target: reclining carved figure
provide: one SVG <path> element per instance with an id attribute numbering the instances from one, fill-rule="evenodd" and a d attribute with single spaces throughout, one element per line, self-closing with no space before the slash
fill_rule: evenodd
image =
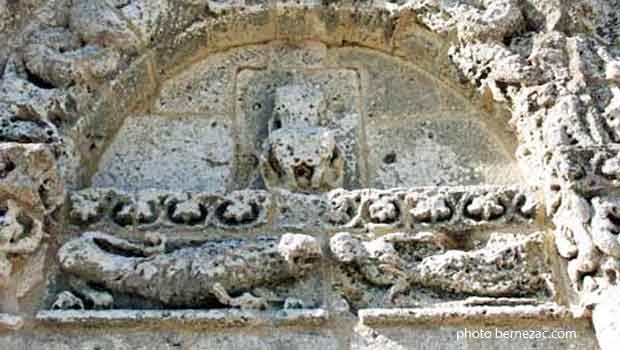
<path id="1" fill-rule="evenodd" d="M 365 241 L 343 231 L 330 239 L 330 249 L 332 254 L 339 262 L 356 268 L 366 281 L 375 286 L 388 287 L 387 299 L 391 302 L 414 286 L 438 289 L 447 292 L 493 297 L 522 296 L 532 294 L 544 289 L 548 280 L 544 259 L 542 234 L 521 235 L 505 234 L 493 234 L 485 246 L 477 249 L 468 251 L 456 250 L 454 241 L 448 236 L 442 233 L 423 232 L 414 234 L 400 233 L 389 234 L 370 241 Z M 412 262 L 398 252 L 397 245 L 430 246 L 435 252 Z"/>
<path id="2" fill-rule="evenodd" d="M 319 260 L 322 255 L 318 241 L 311 236 L 299 234 L 284 234 L 279 241 L 274 238 L 258 238 L 254 240 L 231 239 L 208 242 L 196 247 L 188 247 L 166 252 L 165 241 L 158 235 L 149 235 L 147 244 L 138 244 L 103 233 L 89 232 L 64 244 L 57 253 L 62 269 L 83 282 L 97 284 L 111 291 L 126 293 L 161 302 L 171 306 L 197 306 L 216 299 L 221 303 L 229 306 L 247 308 L 266 308 L 267 300 L 248 293 L 258 288 L 271 286 L 305 276 Z M 243 294 L 237 298 L 229 295 Z"/>

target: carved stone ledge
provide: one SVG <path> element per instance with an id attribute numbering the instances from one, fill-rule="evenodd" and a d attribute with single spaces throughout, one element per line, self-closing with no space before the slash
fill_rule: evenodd
<path id="1" fill-rule="evenodd" d="M 440 324 L 478 321 L 489 322 L 495 322 L 525 320 L 536 320 L 543 321 L 564 320 L 572 318 L 568 309 L 562 306 L 552 303 L 537 305 L 503 306 L 471 306 L 449 307 L 412 308 L 404 309 L 364 309 L 359 311 L 359 316 L 362 323 L 366 325 L 392 325 L 396 324 L 433 323 L 440 323 Z"/>
<path id="2" fill-rule="evenodd" d="M 0 314 L 0 331 L 12 331 L 20 329 L 23 325 L 23 319 L 19 316 L 9 314 L 1 313 Z"/>
<path id="3" fill-rule="evenodd" d="M 539 204 L 535 188 L 519 186 L 461 186 L 457 187 L 421 187 L 417 188 L 381 190 L 367 189 L 349 191 L 337 190 L 329 193 L 330 203 L 329 220 L 340 227 L 350 229 L 361 228 L 369 231 L 398 229 L 402 227 L 417 230 L 437 229 L 446 230 L 459 230 L 475 228 L 490 228 L 518 224 L 528 224 L 534 222 Z"/>
<path id="4" fill-rule="evenodd" d="M 209 193 L 181 193 L 151 190 L 129 193 L 114 189 L 102 188 L 93 188 L 71 193 L 70 198 L 70 217 L 71 223 L 84 227 L 107 223 L 119 227 L 136 227 L 142 229 L 150 229 L 158 227 L 181 226 L 197 228 L 214 227 L 228 229 L 256 227 L 267 223 L 272 200 L 269 192 L 257 190 L 236 191 L 225 196 Z"/>
<path id="5" fill-rule="evenodd" d="M 269 191 L 257 190 L 236 191 L 224 196 L 208 193 L 179 193 L 150 190 L 130 193 L 108 188 L 93 188 L 71 193 L 70 221 L 81 228 L 98 229 L 106 226 L 148 229 L 183 226 L 188 229 L 214 228 L 228 230 L 255 228 L 266 225 L 271 217 L 277 229 L 321 229 L 338 228 L 342 229 L 386 232 L 402 229 L 423 230 L 431 229 L 460 230 L 475 228 L 492 228 L 533 223 L 537 214 L 538 200 L 535 188 L 520 186 L 460 186 L 456 187 L 436 187 L 398 188 L 385 190 L 371 189 L 348 190 L 340 189 L 324 194 L 303 194 L 280 190 Z"/>
<path id="6" fill-rule="evenodd" d="M 137 327 L 150 326 L 188 326 L 206 328 L 214 328 L 273 327 L 293 325 L 298 326 L 320 326 L 330 318 L 327 311 L 323 309 L 304 309 L 294 310 L 264 311 L 227 309 L 225 310 L 107 310 L 103 311 L 83 310 L 63 310 L 41 311 L 36 314 L 37 321 L 44 324 L 60 326 L 133 326 Z"/>

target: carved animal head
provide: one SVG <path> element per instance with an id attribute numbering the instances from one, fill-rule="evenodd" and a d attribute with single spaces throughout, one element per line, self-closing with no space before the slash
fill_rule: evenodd
<path id="1" fill-rule="evenodd" d="M 368 256 L 368 253 L 361 240 L 357 239 L 347 232 L 342 232 L 333 236 L 330 240 L 330 250 L 333 255 L 339 262 L 346 263 L 358 262 L 363 261 L 364 258 Z"/>
<path id="2" fill-rule="evenodd" d="M 295 234 L 287 233 L 282 236 L 278 246 L 278 250 L 283 257 L 288 262 L 290 267 L 294 269 L 306 269 L 314 265 L 322 258 L 323 254 L 318 240 L 312 236 L 301 234 Z"/>
<path id="3" fill-rule="evenodd" d="M 323 192 L 342 186 L 344 162 L 343 154 L 337 145 L 334 135 L 325 128 L 305 128 L 279 129 L 273 132 L 267 141 L 264 153 L 261 159 L 261 169 L 267 188 L 282 187 L 293 191 L 312 192 L 318 191 Z"/>
<path id="4" fill-rule="evenodd" d="M 325 113 L 326 104 L 323 92 L 311 86 L 299 85 L 289 85 L 278 88 L 275 95 L 275 107 L 269 123 L 269 136 L 263 144 L 264 151 L 261 157 L 261 172 L 268 188 L 280 187 L 294 191 L 311 192 L 323 192 L 342 186 L 344 162 L 343 154 L 337 144 L 334 134 L 322 126 L 321 121 Z"/>

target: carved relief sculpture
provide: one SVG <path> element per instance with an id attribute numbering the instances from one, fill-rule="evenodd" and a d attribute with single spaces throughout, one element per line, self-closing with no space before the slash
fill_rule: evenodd
<path id="1" fill-rule="evenodd" d="M 159 301 L 170 307 L 199 307 L 215 300 L 225 306 L 247 308 L 267 308 L 268 299 L 250 294 L 256 289 L 303 277 L 308 274 L 323 256 L 318 243 L 314 237 L 298 234 L 285 234 L 278 240 L 271 238 L 259 238 L 254 241 L 242 240 L 227 240 L 205 243 L 200 246 L 166 250 L 166 240 L 152 233 L 146 243 L 135 243 L 99 232 L 90 232 L 65 244 L 59 251 L 58 258 L 64 271 L 87 283 L 94 283 L 111 291 L 121 292 Z M 61 294 L 55 305 L 60 308 L 74 305 L 65 303 L 66 295 Z M 75 292 L 93 300 L 98 300 L 89 295 L 90 288 L 86 287 Z M 109 308 L 113 301 L 110 295 L 107 305 L 94 305 Z M 231 297 L 231 294 L 242 294 L 238 297 Z"/>
<path id="2" fill-rule="evenodd" d="M 311 192 L 324 192 L 342 186 L 344 175 L 344 158 L 333 133 L 329 129 L 321 127 L 325 114 L 325 101 L 322 93 L 315 89 L 304 86 L 284 86 L 276 90 L 274 111 L 269 124 L 269 137 L 264 141 L 263 150 L 260 160 L 263 179 L 268 188 L 284 188 L 292 191 Z"/>
<path id="3" fill-rule="evenodd" d="M 422 232 L 411 234 L 399 232 L 386 235 L 369 241 L 365 241 L 348 233 L 337 233 L 330 240 L 330 251 L 348 275 L 359 275 L 367 284 L 389 288 L 385 292 L 385 300 L 389 303 L 394 303 L 402 294 L 411 292 L 414 287 L 428 288 L 452 293 L 488 297 L 523 297 L 552 292 L 551 275 L 546 264 L 544 254 L 544 235 L 539 233 L 526 236 L 506 234 L 493 234 L 484 246 L 468 251 L 458 247 L 457 241 L 448 235 L 441 233 Z M 345 299 L 351 299 L 357 293 L 364 293 L 365 286 L 353 279 L 346 282 L 342 288 Z"/>
<path id="4" fill-rule="evenodd" d="M 29 260 L 36 252 L 38 257 L 45 257 L 45 249 L 40 247 L 46 235 L 44 222 L 53 222 L 53 216 L 63 199 L 63 187 L 58 174 L 53 154 L 46 145 L 22 145 L 4 142 L 0 147 L 0 294 L 3 300 L 0 304 L 0 312 L 13 312 L 18 311 L 19 298 L 23 298 L 36 285 L 43 282 L 35 276 L 28 276 L 28 270 L 43 269 L 43 260 L 40 258 Z M 18 327 L 21 321 L 8 322 L 7 327 Z"/>
<path id="5" fill-rule="evenodd" d="M 520 329 L 534 324 L 550 328 L 565 324 L 580 331 L 577 339 L 536 344 L 524 339 L 510 341 L 516 347 L 617 349 L 620 335 L 620 0 L 474 0 L 382 2 L 268 2 L 133 0 L 113 1 L 79 0 L 0 1 L 0 331 L 0 349 L 109 349 L 143 347 L 301 349 L 310 345 L 326 349 L 417 349 L 454 342 L 449 330 L 472 324 Z M 504 346 L 465 341 L 466 348 Z"/>

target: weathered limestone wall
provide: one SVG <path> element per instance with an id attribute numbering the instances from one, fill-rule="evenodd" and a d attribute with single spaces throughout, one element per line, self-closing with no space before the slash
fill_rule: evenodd
<path id="1" fill-rule="evenodd" d="M 432 349 L 614 349 L 620 337 L 617 319 L 619 274 L 618 123 L 620 119 L 620 2 L 613 0 L 476 0 L 385 2 L 328 2 L 140 0 L 55 0 L 22 2 L 0 1 L 0 149 L 0 348 L 13 349 Z M 577 331 L 577 339 L 456 339 L 463 329 L 565 329 Z"/>

